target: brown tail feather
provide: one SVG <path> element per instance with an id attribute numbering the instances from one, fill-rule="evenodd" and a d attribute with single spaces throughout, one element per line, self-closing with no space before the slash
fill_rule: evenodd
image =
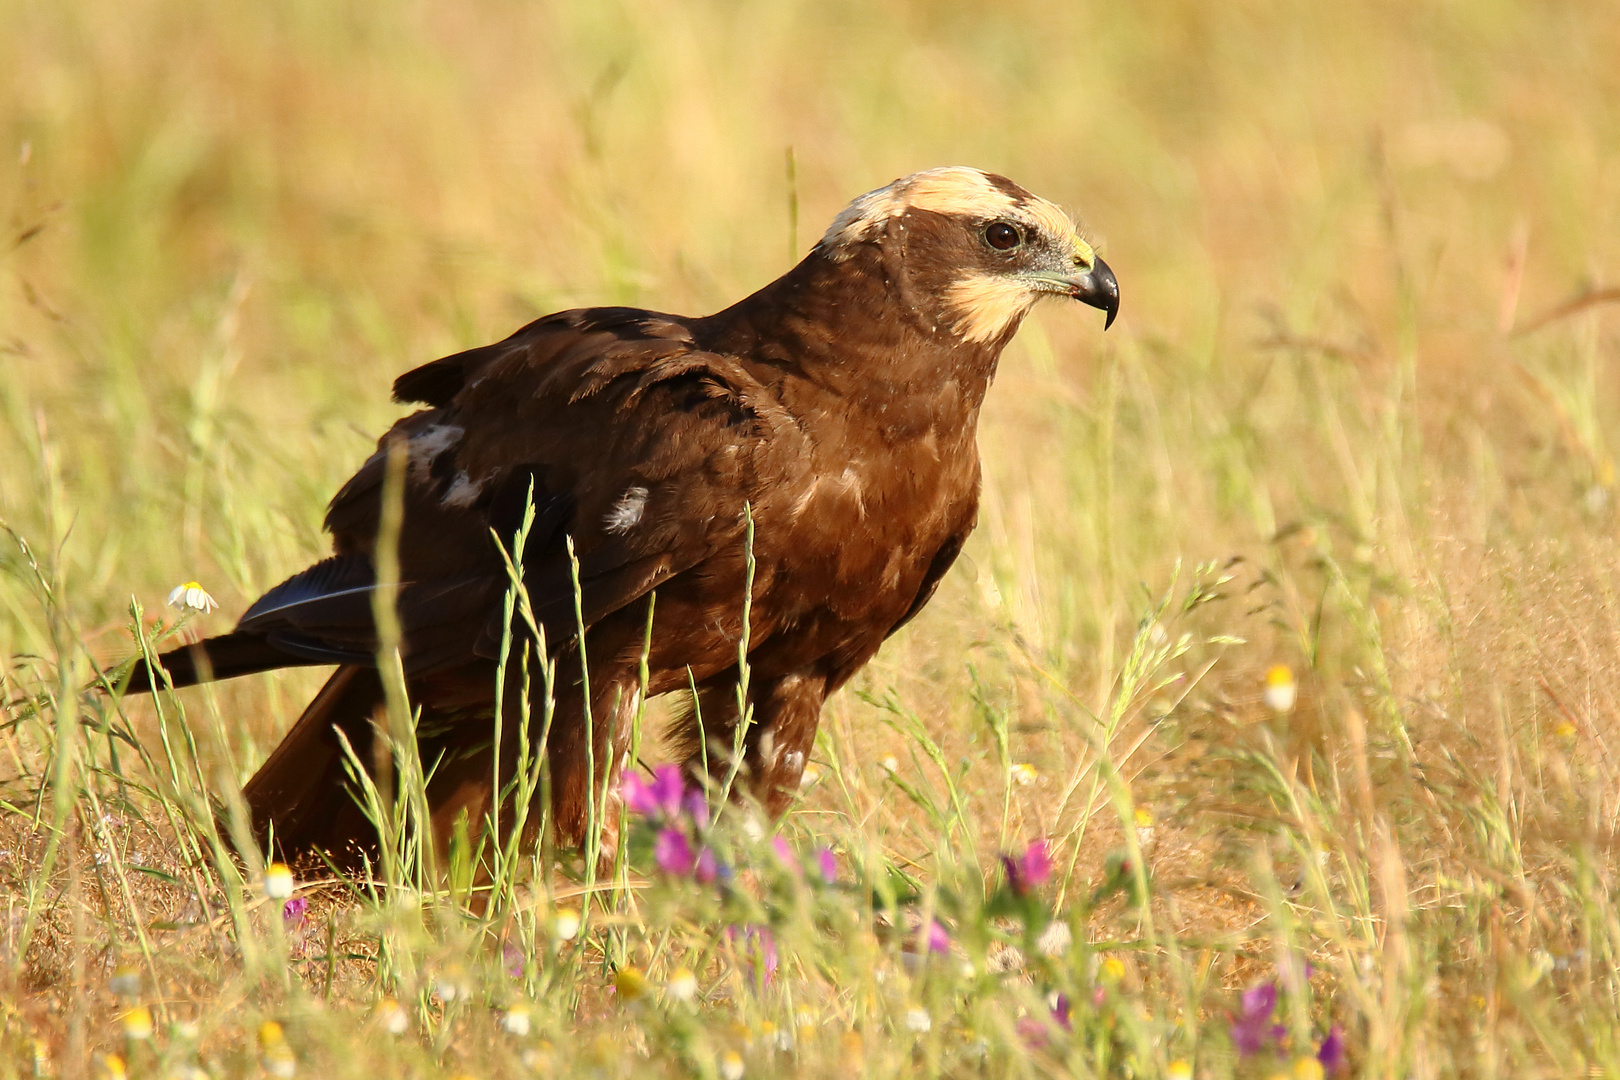
<path id="1" fill-rule="evenodd" d="M 355 803 L 337 729 L 347 737 L 362 762 L 370 765 L 373 714 L 385 698 L 375 669 L 344 665 L 335 672 L 243 790 L 256 833 L 263 840 L 273 835 L 274 845 L 285 857 L 294 858 L 309 852 L 325 852 L 341 864 L 355 864 L 361 851 L 375 847 L 376 831 Z"/>

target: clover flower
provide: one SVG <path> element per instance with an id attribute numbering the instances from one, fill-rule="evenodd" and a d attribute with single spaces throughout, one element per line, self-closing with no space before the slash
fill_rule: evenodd
<path id="1" fill-rule="evenodd" d="M 685 793 L 685 786 L 680 767 L 672 764 L 665 764 L 655 768 L 653 781 L 649 783 L 633 770 L 627 771 L 622 778 L 620 793 L 626 807 L 633 813 L 646 818 L 673 821 L 681 815 Z"/>
<path id="2" fill-rule="evenodd" d="M 204 590 L 198 581 L 189 581 L 173 589 L 170 593 L 167 601 L 170 606 L 183 611 L 191 610 L 207 614 L 218 606 L 214 598 Z"/>
<path id="3" fill-rule="evenodd" d="M 1344 1063 L 1345 1051 L 1342 1027 L 1334 1024 L 1319 1047 L 1316 1057 L 1326 1074 L 1335 1074 Z"/>
<path id="4" fill-rule="evenodd" d="M 1015 1030 L 1031 1049 L 1042 1049 L 1049 1043 L 1051 1030 L 1054 1026 L 1064 1032 L 1072 1031 L 1071 1003 L 1065 994 L 1057 993 L 1048 1001 L 1048 1013 L 1045 1020 L 1027 1016 L 1019 1019 L 1015 1025 Z"/>
<path id="5" fill-rule="evenodd" d="M 779 964 L 779 957 L 774 937 L 769 927 L 757 924 L 749 924 L 741 927 L 734 925 L 727 928 L 726 935 L 734 944 L 740 942 L 743 953 L 750 961 L 756 972 L 767 982 L 773 978 Z"/>
<path id="6" fill-rule="evenodd" d="M 1287 1032 L 1285 1028 L 1272 1022 L 1277 1003 L 1278 989 L 1274 980 L 1245 989 L 1240 999 L 1240 1013 L 1231 1020 L 1229 1031 L 1234 1046 L 1242 1057 L 1253 1056 Z"/>
<path id="7" fill-rule="evenodd" d="M 801 868 L 797 857 L 788 841 L 783 836 L 775 836 L 772 841 L 771 847 L 777 859 L 786 870 L 796 876 L 801 873 Z"/>
<path id="8" fill-rule="evenodd" d="M 693 876 L 698 883 L 704 885 L 712 884 L 720 876 L 721 868 L 713 851 L 705 847 L 698 855 L 694 865 Z"/>
<path id="9" fill-rule="evenodd" d="M 663 828 L 657 835 L 654 845 L 654 859 L 660 869 L 667 874 L 683 877 L 693 872 L 696 866 L 697 857 L 685 833 L 677 828 Z"/>
<path id="10" fill-rule="evenodd" d="M 1032 840 L 1022 855 L 1014 856 L 1003 854 L 1001 858 L 1009 886 L 1016 896 L 1023 897 L 1032 889 L 1043 885 L 1051 878 L 1052 862 L 1045 839 Z"/>
<path id="11" fill-rule="evenodd" d="M 282 914 L 284 929 L 290 933 L 294 933 L 302 929 L 306 920 L 309 904 L 307 897 L 299 896 L 285 900 L 282 909 Z"/>

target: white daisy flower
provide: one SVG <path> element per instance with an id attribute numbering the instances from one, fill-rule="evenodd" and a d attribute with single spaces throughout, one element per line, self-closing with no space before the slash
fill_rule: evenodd
<path id="1" fill-rule="evenodd" d="M 218 606 L 214 598 L 196 581 L 189 581 L 173 589 L 168 598 L 168 605 L 182 611 L 192 610 L 207 614 Z"/>

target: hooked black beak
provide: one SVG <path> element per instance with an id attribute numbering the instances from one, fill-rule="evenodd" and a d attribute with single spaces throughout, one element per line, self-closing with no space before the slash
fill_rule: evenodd
<path id="1" fill-rule="evenodd" d="M 1119 287 L 1113 272 L 1101 258 L 1094 258 L 1091 268 L 1087 271 L 1069 278 L 1073 285 L 1072 296 L 1077 300 L 1106 312 L 1105 330 L 1111 325 L 1117 315 L 1119 304 Z"/>

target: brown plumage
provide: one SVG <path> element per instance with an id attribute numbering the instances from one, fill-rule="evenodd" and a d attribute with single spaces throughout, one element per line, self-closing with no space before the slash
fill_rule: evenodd
<path id="1" fill-rule="evenodd" d="M 399 551 L 404 664 L 430 780 L 429 801 L 441 846 L 459 813 L 482 823 L 492 802 L 491 724 L 507 577 L 491 533 L 510 538 L 532 493 L 537 513 L 525 560 L 525 581 L 560 674 L 549 750 L 556 834 L 564 846 L 581 842 L 590 782 L 568 536 L 577 548 L 598 771 L 616 771 L 626 751 L 650 596 L 656 593 L 647 694 L 698 689 L 703 725 L 712 747 L 731 746 L 745 570 L 745 507 L 755 523 L 750 659 L 753 724 L 742 773 L 771 812 L 785 808 L 811 749 L 822 704 L 928 601 L 975 524 L 979 486 L 975 424 L 1001 351 L 1037 298 L 1061 294 L 1116 313 L 1115 279 L 1060 210 L 1001 177 L 959 167 L 914 174 L 854 201 L 800 265 L 756 293 L 711 317 L 689 318 L 623 308 L 578 309 L 541 318 L 504 341 L 435 361 L 398 378 L 394 398 L 427 406 L 398 422 L 329 506 L 335 554 L 272 590 L 250 607 L 234 632 L 160 658 L 176 685 L 301 664 L 340 666 L 245 790 L 258 829 L 273 831 L 285 853 L 344 850 L 372 835 L 347 791 L 336 729 L 367 759 L 383 689 L 374 666 L 373 561 L 388 445 L 402 441 L 408 456 Z M 691 762 L 700 751 L 695 722 L 676 733 Z M 150 689 L 150 673 L 138 666 L 130 687 Z M 505 723 L 508 760 L 516 722 Z"/>

